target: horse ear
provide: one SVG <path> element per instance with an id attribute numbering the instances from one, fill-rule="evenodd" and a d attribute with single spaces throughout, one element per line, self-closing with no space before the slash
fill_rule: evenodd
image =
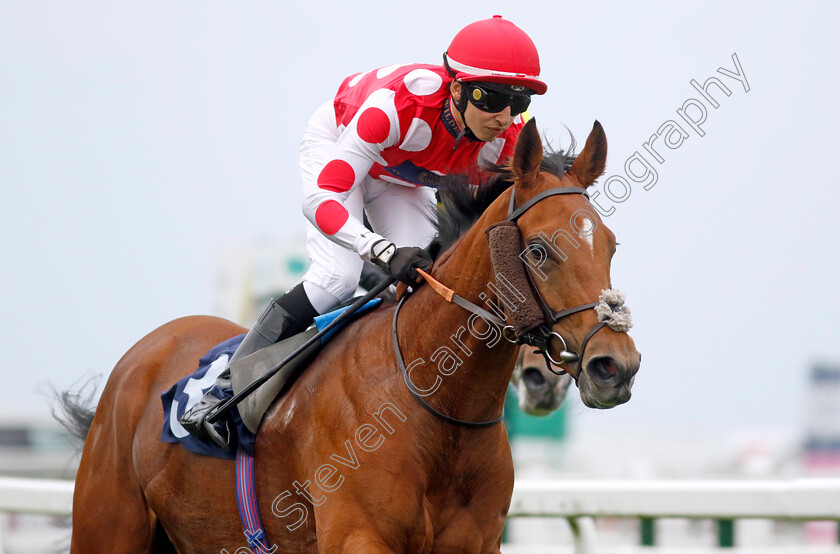
<path id="1" fill-rule="evenodd" d="M 535 118 L 531 118 L 525 125 L 519 133 L 515 147 L 513 157 L 510 163 L 515 180 L 521 187 L 526 188 L 532 184 L 536 179 L 539 173 L 540 166 L 543 156 L 543 150 L 540 136 L 536 128 Z"/>
<path id="2" fill-rule="evenodd" d="M 584 188 L 591 186 L 597 178 L 601 176 L 604 172 L 606 163 L 607 147 L 607 142 L 605 133 L 600 123 L 596 120 L 590 133 L 586 141 L 584 148 L 575 160 L 570 170 L 577 178 Z"/>

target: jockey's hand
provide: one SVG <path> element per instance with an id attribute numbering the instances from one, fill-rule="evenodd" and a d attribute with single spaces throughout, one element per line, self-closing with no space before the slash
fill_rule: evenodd
<path id="1" fill-rule="evenodd" d="M 432 258 L 427 250 L 417 247 L 403 247 L 397 248 L 394 244 L 384 240 L 380 240 L 371 246 L 371 261 L 383 270 L 398 280 L 410 285 L 416 284 L 419 277 L 416 268 L 427 270 L 432 266 Z"/>

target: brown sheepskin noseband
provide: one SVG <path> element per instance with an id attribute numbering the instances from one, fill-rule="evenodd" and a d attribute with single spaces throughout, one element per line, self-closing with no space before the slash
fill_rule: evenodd
<path id="1" fill-rule="evenodd" d="M 485 231 L 488 242 L 493 271 L 496 278 L 497 290 L 511 292 L 500 300 L 513 326 L 517 338 L 534 328 L 545 323 L 544 313 L 536 301 L 524 264 L 519 256 L 523 251 L 521 231 L 515 222 L 506 220 L 489 226 Z"/>

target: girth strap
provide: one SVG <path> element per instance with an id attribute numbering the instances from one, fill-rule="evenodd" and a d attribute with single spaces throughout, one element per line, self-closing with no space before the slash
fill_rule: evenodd
<path id="1" fill-rule="evenodd" d="M 242 525 L 249 547 L 253 553 L 273 552 L 276 546 L 270 550 L 261 520 L 256 498 L 254 468 L 254 458 L 244 450 L 240 448 L 237 452 L 235 467 L 235 484 L 237 504 Z"/>

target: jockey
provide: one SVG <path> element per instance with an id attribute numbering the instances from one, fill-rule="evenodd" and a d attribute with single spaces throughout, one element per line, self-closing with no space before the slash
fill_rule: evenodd
<path id="1" fill-rule="evenodd" d="M 365 260 L 369 260 L 395 278 L 409 284 L 418 277 L 415 268 L 429 268 L 432 259 L 424 248 L 434 239 L 435 187 L 451 174 L 473 174 L 483 165 L 501 163 L 510 157 L 532 94 L 545 94 L 547 87 L 539 78 L 540 67 L 537 49 L 527 33 L 499 15 L 469 24 L 455 36 L 443 57 L 443 66 L 422 64 L 394 65 L 349 76 L 341 84 L 334 99 L 320 107 L 311 118 L 301 143 L 300 162 L 304 193 L 303 212 L 308 220 L 307 247 L 311 265 L 302 282 L 268 304 L 233 356 L 231 362 L 306 329 L 316 315 L 327 312 L 354 294 Z M 229 450 L 231 439 L 230 423 L 223 417 L 211 425 L 204 421 L 209 411 L 221 401 L 209 392 L 180 419 L 183 426 L 193 434 Z M 366 213 L 372 231 L 361 222 Z M 230 379 L 227 371 L 219 379 Z"/>

